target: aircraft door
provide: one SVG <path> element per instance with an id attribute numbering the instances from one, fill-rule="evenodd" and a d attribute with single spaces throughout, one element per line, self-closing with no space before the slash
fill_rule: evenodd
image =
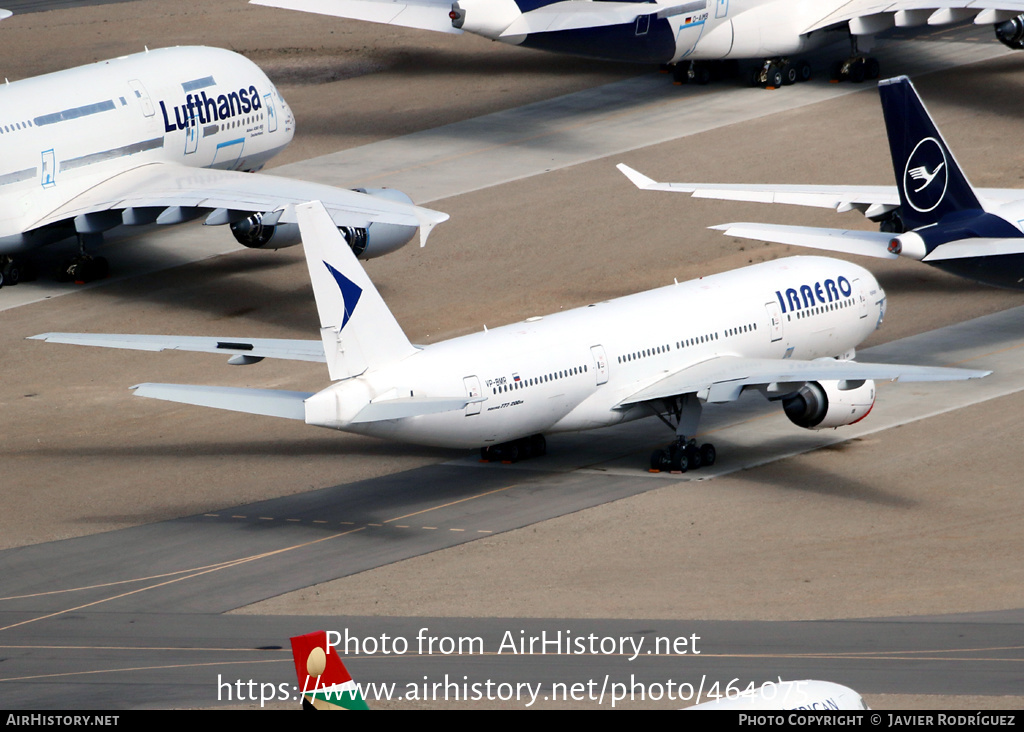
<path id="1" fill-rule="evenodd" d="M 194 112 L 189 117 L 185 130 L 185 154 L 188 155 L 196 152 L 198 145 L 199 129 L 198 120 Z"/>
<path id="2" fill-rule="evenodd" d="M 152 117 L 155 113 L 155 109 L 150 97 L 146 89 L 143 85 L 141 81 L 134 79 L 128 82 L 129 85 L 140 104 L 145 117 Z"/>
<path id="3" fill-rule="evenodd" d="M 729 0 L 717 0 L 715 18 L 725 18 L 728 14 L 728 6 Z"/>
<path id="4" fill-rule="evenodd" d="M 473 399 L 479 398 L 482 394 L 481 383 L 477 376 L 464 377 L 464 383 L 467 396 Z M 466 412 L 466 417 L 478 415 L 481 412 L 482 402 L 467 403 Z"/>
<path id="5" fill-rule="evenodd" d="M 264 106 L 267 118 L 268 132 L 271 133 L 276 132 L 278 127 L 278 121 L 272 93 L 264 94 Z"/>
<path id="6" fill-rule="evenodd" d="M 868 301 L 863 290 L 863 285 L 860 279 L 854 279 L 852 283 L 854 296 L 858 301 L 859 315 L 862 319 L 868 317 Z"/>
<path id="7" fill-rule="evenodd" d="M 40 181 L 43 188 L 49 188 L 56 185 L 55 177 L 56 173 L 55 160 L 55 154 L 53 148 L 42 152 L 41 177 Z"/>
<path id="8" fill-rule="evenodd" d="M 594 368 L 596 373 L 596 385 L 600 386 L 607 383 L 609 377 L 608 372 L 608 364 L 605 349 L 600 345 L 596 345 L 591 347 Z"/>
<path id="9" fill-rule="evenodd" d="M 775 342 L 780 341 L 783 337 L 783 321 L 781 317 L 781 309 L 777 302 L 771 301 L 765 304 L 769 322 L 769 331 L 771 338 L 771 342 Z"/>

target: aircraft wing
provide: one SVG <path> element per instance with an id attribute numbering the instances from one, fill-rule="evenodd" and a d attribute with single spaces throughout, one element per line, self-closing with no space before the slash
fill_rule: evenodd
<path id="1" fill-rule="evenodd" d="M 59 333 L 54 332 L 29 337 L 44 342 L 159 352 L 166 350 L 223 354 L 234 356 L 244 356 L 256 359 L 271 358 L 325 363 L 323 344 L 321 340 L 258 339 L 114 334 Z"/>
<path id="2" fill-rule="evenodd" d="M 10 10 L 0 9 L 0 20 L 2 20 L 11 17 L 13 14 Z"/>
<path id="3" fill-rule="evenodd" d="M 252 4 L 393 25 L 461 35 L 462 30 L 453 27 L 450 16 L 453 0 L 249 0 Z"/>
<path id="4" fill-rule="evenodd" d="M 954 381 L 985 377 L 991 372 L 952 368 L 863 363 L 830 359 L 808 361 L 776 359 L 756 359 L 733 356 L 721 356 L 679 370 L 639 390 L 620 401 L 616 408 L 626 408 L 640 403 L 694 393 L 704 401 L 715 403 L 733 401 L 739 397 L 744 388 L 764 386 L 780 396 L 795 390 L 803 383 L 810 381 L 834 381 L 889 380 L 916 381 Z"/>
<path id="5" fill-rule="evenodd" d="M 207 224 L 225 224 L 255 213 L 281 212 L 276 223 L 296 223 L 294 206 L 312 200 L 320 200 L 338 226 L 365 227 L 371 223 L 379 222 L 420 227 L 422 247 L 433 226 L 448 219 L 447 214 L 401 202 L 325 185 L 270 175 L 208 169 L 198 169 L 172 163 L 149 163 L 115 175 L 93 185 L 26 228 L 33 229 L 86 214 L 133 209 L 165 209 L 165 213 L 178 213 L 176 209 L 210 211 Z M 183 219 L 172 217 L 167 223 L 176 223 Z M 166 223 L 158 217 L 156 223 Z"/>
<path id="6" fill-rule="evenodd" d="M 844 212 L 856 208 L 865 212 L 875 206 L 879 214 L 900 206 L 899 192 L 895 186 L 843 186 L 677 183 L 658 182 L 624 164 L 618 164 L 618 169 L 640 189 L 690 193 L 696 198 L 769 203 L 778 203 L 835 209 Z"/>
<path id="7" fill-rule="evenodd" d="M 888 246 L 894 235 L 880 232 L 752 223 L 729 223 L 709 228 L 722 231 L 728 236 L 757 240 L 843 253 L 889 259 L 895 259 L 899 256 L 889 251 Z"/>
<path id="8" fill-rule="evenodd" d="M 817 8 L 817 4 L 810 5 L 816 10 L 807 12 L 809 23 L 802 33 L 807 33 L 848 24 L 850 32 L 856 35 L 870 35 L 893 26 L 908 27 L 923 25 L 941 25 L 965 21 L 972 18 L 976 25 L 992 24 L 1004 21 L 1024 12 L 1024 1 L 1018 0 L 907 0 L 899 2 L 887 2 L 876 0 L 851 0 L 847 2 L 832 2 L 830 7 Z"/>

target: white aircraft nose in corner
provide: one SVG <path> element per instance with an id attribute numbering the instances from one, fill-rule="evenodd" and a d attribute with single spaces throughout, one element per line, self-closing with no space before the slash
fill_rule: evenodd
<path id="1" fill-rule="evenodd" d="M 835 683 L 815 680 L 769 682 L 758 688 L 685 708 L 691 710 L 777 710 L 810 711 L 865 710 L 870 709 L 860 695 L 851 688 Z"/>
<path id="2" fill-rule="evenodd" d="M 282 248 L 300 243 L 294 207 L 312 199 L 321 200 L 353 253 L 364 259 L 391 253 L 412 239 L 419 228 L 421 243 L 434 225 L 448 219 L 447 215 L 414 206 L 405 194 L 383 189 L 348 190 L 274 176 L 251 175 L 291 142 L 296 122 L 285 100 L 264 73 L 248 59 L 227 50 L 203 47 L 175 47 L 155 50 L 1 85 L 0 106 L 5 115 L 0 130 L 0 284 L 15 284 L 26 275 L 24 252 L 67 238 L 78 237 L 80 256 L 60 266 L 65 278 L 84 281 L 105 276 L 106 261 L 92 255 L 106 232 L 121 225 L 172 224 L 204 218 L 207 226 L 228 226 L 237 242 L 249 248 Z"/>

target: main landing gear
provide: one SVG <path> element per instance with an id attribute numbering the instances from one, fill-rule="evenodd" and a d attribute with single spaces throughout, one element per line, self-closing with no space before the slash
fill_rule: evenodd
<path id="1" fill-rule="evenodd" d="M 680 473 L 714 465 L 717 455 L 714 445 L 707 443 L 698 445 L 695 439 L 689 439 L 681 436 L 666 448 L 655 450 L 652 454 L 650 460 L 650 472 L 676 472 Z"/>
<path id="2" fill-rule="evenodd" d="M 34 267 L 31 263 L 25 260 L 4 255 L 0 257 L 0 287 L 5 286 L 12 286 L 24 281 L 29 281 L 34 280 L 36 276 Z"/>
<path id="3" fill-rule="evenodd" d="M 793 62 L 786 58 L 771 58 L 765 60 L 753 73 L 751 81 L 753 86 L 760 86 L 767 89 L 775 89 L 780 87 L 808 81 L 812 78 L 812 68 L 809 62 L 805 60 Z"/>
<path id="4" fill-rule="evenodd" d="M 79 233 L 78 237 L 79 245 L 79 255 L 64 259 L 59 265 L 55 273 L 56 280 L 60 282 L 69 282 L 86 283 L 107 277 L 109 273 L 109 263 L 105 257 L 89 255 L 86 250 L 87 245 L 95 246 L 102 242 L 102 233 Z"/>
<path id="5" fill-rule="evenodd" d="M 833 64 L 830 77 L 833 82 L 849 81 L 853 83 L 861 83 L 867 80 L 877 80 L 880 76 L 880 65 L 876 58 L 856 54 L 843 61 L 838 61 Z"/>
<path id="6" fill-rule="evenodd" d="M 695 439 L 686 435 L 695 435 L 702 411 L 702 404 L 694 393 L 662 400 L 663 409 L 659 410 L 655 404 L 648 404 L 658 417 L 676 433 L 676 440 L 666 448 L 653 451 L 650 460 L 650 472 L 660 472 L 664 471 L 681 473 L 713 465 L 718 457 L 714 445 L 707 443 L 698 445 Z"/>
<path id="7" fill-rule="evenodd" d="M 508 442 L 482 447 L 480 453 L 482 462 L 494 462 L 513 463 L 523 460 L 546 455 L 546 438 L 541 434 Z"/>

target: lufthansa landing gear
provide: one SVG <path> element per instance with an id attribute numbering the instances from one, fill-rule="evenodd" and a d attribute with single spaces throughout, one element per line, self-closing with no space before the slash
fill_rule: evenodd
<path id="1" fill-rule="evenodd" d="M 535 457 L 540 457 L 546 455 L 546 440 L 543 435 L 539 434 L 533 436 L 494 445 L 482 447 L 480 453 L 482 462 L 492 462 L 513 463 Z"/>

